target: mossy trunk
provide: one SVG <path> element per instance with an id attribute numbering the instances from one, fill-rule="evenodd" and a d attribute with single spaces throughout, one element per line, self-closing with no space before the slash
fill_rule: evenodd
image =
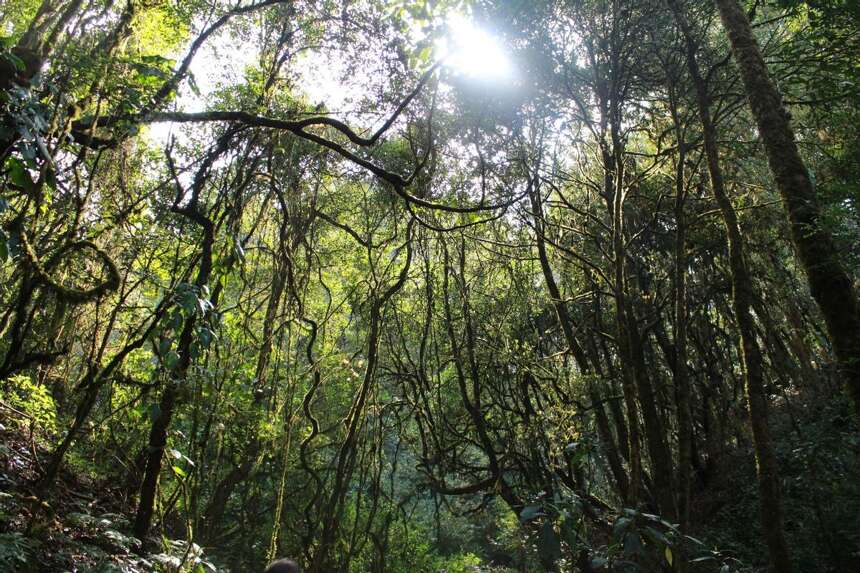
<path id="1" fill-rule="evenodd" d="M 860 420 L 860 319 L 857 297 L 851 278 L 840 262 L 836 245 L 830 232 L 821 219 L 821 213 L 815 190 L 805 165 L 800 155 L 780 93 L 771 79 L 747 16 L 736 0 L 715 0 L 737 64 L 742 77 L 750 107 L 757 124 L 759 134 L 767 154 L 768 162 L 789 217 L 792 237 L 798 257 L 807 275 L 811 292 L 824 317 L 841 373 L 853 401 L 856 415 Z"/>
<path id="2" fill-rule="evenodd" d="M 707 86 L 698 66 L 695 43 L 684 13 L 676 0 L 667 1 L 685 37 L 687 68 L 693 82 L 703 134 L 703 142 L 712 189 L 725 225 L 731 273 L 733 309 L 741 340 L 741 354 L 744 370 L 745 384 L 756 462 L 762 527 L 765 537 L 773 570 L 779 573 L 787 573 L 792 570 L 788 547 L 784 536 L 782 503 L 777 461 L 773 448 L 768 421 L 767 396 L 764 386 L 764 361 L 756 335 L 756 326 L 752 311 L 755 294 L 744 251 L 744 244 L 736 213 L 726 190 L 719 158 L 716 129 L 710 114 L 710 102 Z"/>

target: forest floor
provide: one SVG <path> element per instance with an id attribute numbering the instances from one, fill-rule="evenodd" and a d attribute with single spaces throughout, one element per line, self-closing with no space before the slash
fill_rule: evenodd
<path id="1" fill-rule="evenodd" d="M 197 545 L 164 538 L 154 551 L 141 551 L 140 541 L 128 535 L 135 504 L 122 493 L 126 484 L 99 477 L 85 469 L 97 466 L 93 460 L 69 458 L 51 491 L 41 496 L 34 484 L 58 437 L 34 428 L 26 415 L 0 402 L 0 572 L 136 573 L 183 570 L 204 573 L 216 571 Z M 804 409 L 777 403 L 771 414 L 781 473 L 786 514 L 786 526 L 798 571 L 832 572 L 853 570 L 860 556 L 860 435 L 845 401 L 833 398 L 833 391 L 803 396 Z M 733 558 L 732 563 L 747 564 L 737 569 L 750 572 L 766 562 L 757 516 L 758 498 L 754 480 L 755 464 L 749 442 L 740 435 L 719 464 L 709 470 L 708 485 L 693 495 L 694 534 Z"/>
<path id="2" fill-rule="evenodd" d="M 22 422 L 17 413 L 0 407 L 0 571 L 25 573 L 34 572 L 144 573 L 165 567 L 172 568 L 179 566 L 183 558 L 199 563 L 201 572 L 215 569 L 189 551 L 186 556 L 185 543 L 165 540 L 162 553 L 139 555 L 140 541 L 125 534 L 130 528 L 127 515 L 133 515 L 133 509 L 120 493 L 116 485 L 102 482 L 82 472 L 67 468 L 62 471 L 50 493 L 40 496 L 34 483 L 40 471 L 39 462 L 48 458 L 49 437 L 32 431 L 27 422 Z"/>

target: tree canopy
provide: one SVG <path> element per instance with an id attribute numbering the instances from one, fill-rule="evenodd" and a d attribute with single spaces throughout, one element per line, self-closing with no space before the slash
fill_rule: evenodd
<path id="1" fill-rule="evenodd" d="M 848 0 L 8 0 L 0 8 L 0 569 L 19 571 L 257 571 L 287 555 L 308 572 L 838 572 L 852 570 L 860 558 L 860 54 L 860 10 Z"/>

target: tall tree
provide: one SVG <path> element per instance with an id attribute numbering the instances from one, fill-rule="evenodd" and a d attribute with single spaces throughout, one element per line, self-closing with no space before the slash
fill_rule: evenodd
<path id="1" fill-rule="evenodd" d="M 687 67 L 693 84 L 703 135 L 703 141 L 712 191 L 721 212 L 726 231 L 731 272 L 733 308 L 740 333 L 748 407 L 755 446 L 761 507 L 760 515 L 773 567 L 776 571 L 788 573 L 792 568 L 783 526 L 783 514 L 778 467 L 774 452 L 768 420 L 767 397 L 765 390 L 763 356 L 758 342 L 753 311 L 755 293 L 746 258 L 743 239 L 735 210 L 727 192 L 720 162 L 716 127 L 712 119 L 709 91 L 698 65 L 695 38 L 682 7 L 674 0 L 668 1 L 684 37 Z"/>
<path id="2" fill-rule="evenodd" d="M 737 64 L 742 76 L 749 105 L 757 124 L 759 136 L 766 151 L 769 165 L 789 217 L 793 242 L 808 279 L 811 292 L 823 315 L 841 373 L 854 404 L 856 417 L 860 420 L 860 308 L 852 278 L 842 265 L 838 250 L 823 218 L 817 194 L 805 164 L 800 155 L 790 123 L 790 115 L 785 108 L 779 91 L 771 78 L 748 17 L 737 0 L 715 0 Z"/>

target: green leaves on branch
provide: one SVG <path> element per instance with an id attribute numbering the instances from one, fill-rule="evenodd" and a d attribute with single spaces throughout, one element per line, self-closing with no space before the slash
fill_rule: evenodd
<path id="1" fill-rule="evenodd" d="M 525 507 L 520 514 L 520 520 L 522 523 L 526 523 L 540 517 L 544 517 L 547 515 L 543 511 L 542 507 L 538 505 L 531 505 Z"/>
<path id="2" fill-rule="evenodd" d="M 36 190 L 36 184 L 25 164 L 22 160 L 14 157 L 9 157 L 6 161 L 5 167 L 7 172 L 7 176 L 10 182 L 16 187 L 26 193 L 30 193 Z M 0 213 L 6 209 L 0 208 Z"/>
<path id="3" fill-rule="evenodd" d="M 609 549 L 610 561 L 623 562 L 629 560 L 645 560 L 650 562 L 659 567 L 662 561 L 670 567 L 674 564 L 676 539 L 680 539 L 680 534 L 675 526 L 671 523 L 654 514 L 644 513 L 631 509 L 624 509 L 622 515 L 618 518 L 613 526 L 613 543 Z"/>
<path id="4" fill-rule="evenodd" d="M 207 286 L 198 287 L 187 283 L 180 283 L 177 287 L 175 292 L 174 299 L 178 306 L 183 312 L 184 318 L 189 318 L 197 313 L 204 315 L 213 308 L 212 303 L 208 300 L 209 290 Z"/>
<path id="5" fill-rule="evenodd" d="M 192 340 L 189 351 L 192 358 L 196 358 L 212 344 L 217 338 L 211 324 L 217 317 L 212 311 L 215 307 L 209 299 L 210 293 L 207 286 L 200 287 L 187 283 L 180 283 L 176 288 L 172 296 L 175 307 L 168 314 L 162 326 L 153 335 L 156 345 L 155 350 L 158 360 L 166 370 L 171 371 L 178 366 L 180 359 L 179 351 L 173 347 L 175 341 L 179 336 L 187 321 L 193 318 L 204 318 L 209 320 L 196 320 L 193 326 L 194 330 Z"/>

